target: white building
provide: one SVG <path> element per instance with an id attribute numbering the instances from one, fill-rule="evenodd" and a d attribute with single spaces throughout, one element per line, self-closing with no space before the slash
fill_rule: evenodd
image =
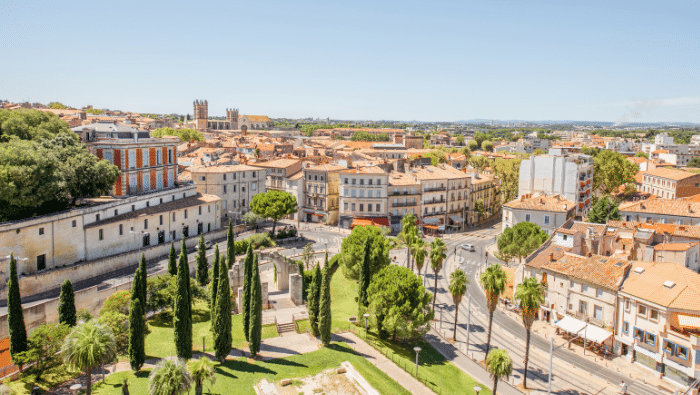
<path id="1" fill-rule="evenodd" d="M 376 222 L 386 223 L 385 226 L 389 226 L 388 209 L 388 173 L 378 166 L 368 166 L 359 168 L 340 171 L 340 183 L 339 187 L 340 201 L 340 227 L 351 228 L 354 219 L 370 218 L 381 218 Z"/>
<path id="2" fill-rule="evenodd" d="M 573 203 L 564 199 L 561 195 L 549 196 L 540 195 L 536 196 L 525 195 L 503 205 L 503 213 L 502 230 L 512 227 L 521 222 L 531 222 L 537 224 L 543 230 L 549 234 L 553 234 L 553 232 L 574 216 L 576 208 Z"/>
<path id="3" fill-rule="evenodd" d="M 222 217 L 232 217 L 237 220 L 241 219 L 242 215 L 250 210 L 250 203 L 256 194 L 266 192 L 267 169 L 246 165 L 222 165 L 220 166 L 198 166 L 190 168 L 191 176 L 197 187 L 197 192 L 218 196 L 222 202 Z"/>

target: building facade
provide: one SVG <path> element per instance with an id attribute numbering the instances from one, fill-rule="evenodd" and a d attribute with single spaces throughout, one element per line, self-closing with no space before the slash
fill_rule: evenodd
<path id="1" fill-rule="evenodd" d="M 305 168 L 303 170 L 305 182 L 305 199 L 303 207 L 303 217 L 306 222 L 318 223 L 322 222 L 330 225 L 337 224 L 339 211 L 339 176 L 340 172 L 347 169 L 346 167 L 333 164 L 324 164 Z"/>
<path id="2" fill-rule="evenodd" d="M 681 198 L 700 194 L 700 174 L 693 173 L 681 170 L 662 168 L 656 168 L 645 171 L 642 178 L 642 191 L 648 193 L 658 196 L 662 198 L 671 199 Z"/>
<path id="3" fill-rule="evenodd" d="M 190 168 L 191 176 L 199 193 L 215 195 L 221 199 L 222 209 L 221 216 L 232 218 L 237 221 L 241 220 L 242 216 L 250 210 L 250 203 L 256 194 L 266 192 L 267 169 L 246 165 L 224 165 L 220 166 L 197 166 Z"/>
<path id="4" fill-rule="evenodd" d="M 376 218 L 380 218 L 382 223 L 389 223 L 388 214 L 388 173 L 378 166 L 366 166 L 366 167 L 344 170 L 340 172 L 340 189 L 339 193 L 340 197 L 340 226 L 346 228 L 351 228 L 354 219 L 364 218 L 369 219 Z"/>
<path id="5" fill-rule="evenodd" d="M 574 216 L 576 209 L 575 205 L 571 202 L 564 199 L 561 195 L 549 196 L 540 195 L 536 196 L 525 195 L 503 205 L 502 222 L 502 230 L 512 227 L 521 222 L 530 222 L 536 224 L 550 235 Z"/>

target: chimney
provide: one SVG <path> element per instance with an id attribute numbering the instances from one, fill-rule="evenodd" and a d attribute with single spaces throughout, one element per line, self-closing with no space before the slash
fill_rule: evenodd
<path id="1" fill-rule="evenodd" d="M 586 256 L 590 258 L 592 255 L 591 251 L 590 253 L 589 251 Z"/>
<path id="2" fill-rule="evenodd" d="M 688 211 L 689 213 L 693 213 L 692 207 L 690 203 L 688 205 Z"/>
<path id="3" fill-rule="evenodd" d="M 553 253 L 549 253 L 549 261 L 552 262 L 554 261 L 554 255 Z"/>

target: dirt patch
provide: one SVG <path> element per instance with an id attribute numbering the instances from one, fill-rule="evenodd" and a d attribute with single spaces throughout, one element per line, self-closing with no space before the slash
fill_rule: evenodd
<path id="1" fill-rule="evenodd" d="M 280 395 L 317 395 L 322 394 L 331 395 L 364 395 L 365 393 L 355 385 L 354 381 L 343 374 L 336 373 L 336 368 L 332 368 L 324 371 L 316 375 L 300 379 L 293 379 L 291 384 L 283 387 L 281 386 L 279 381 L 274 384 Z"/>

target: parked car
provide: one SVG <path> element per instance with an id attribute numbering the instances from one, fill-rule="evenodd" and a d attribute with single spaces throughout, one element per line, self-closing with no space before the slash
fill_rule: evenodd
<path id="1" fill-rule="evenodd" d="M 474 252 L 475 250 L 475 246 L 470 244 L 464 244 L 460 246 L 462 247 L 461 248 L 467 251 Z"/>
<path id="2" fill-rule="evenodd" d="M 214 244 L 210 241 L 205 241 L 204 244 L 205 245 L 205 249 L 208 249 L 212 247 L 213 245 Z"/>

